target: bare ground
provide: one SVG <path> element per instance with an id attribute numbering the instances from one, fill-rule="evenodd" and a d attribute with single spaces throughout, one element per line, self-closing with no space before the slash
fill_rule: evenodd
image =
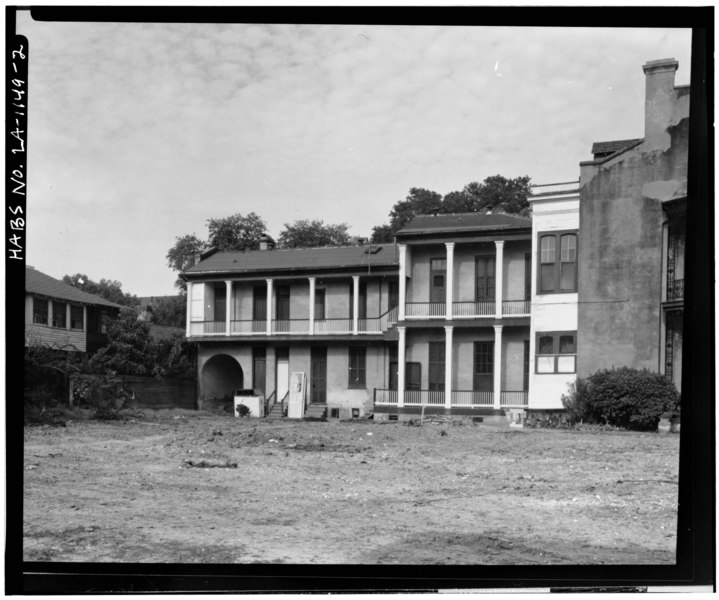
<path id="1" fill-rule="evenodd" d="M 471 423 L 412 426 L 397 423 L 256 421 L 198 413 L 147 414 L 127 421 L 70 421 L 66 427 L 29 427 L 25 428 L 24 559 L 30 561 L 227 563 L 508 564 L 669 564 L 675 561 L 679 436 L 652 433 L 520 430 Z"/>

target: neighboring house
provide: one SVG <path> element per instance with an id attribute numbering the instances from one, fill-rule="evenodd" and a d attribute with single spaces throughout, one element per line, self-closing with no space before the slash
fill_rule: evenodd
<path id="1" fill-rule="evenodd" d="M 580 164 L 579 312 L 578 375 L 584 377 L 601 368 L 628 366 L 653 370 L 669 375 L 680 389 L 681 377 L 685 223 L 686 210 L 689 115 L 689 86 L 674 86 L 677 63 L 673 58 L 646 62 L 645 130 L 644 138 L 595 143 L 592 149 L 594 159 Z"/>
<path id="2" fill-rule="evenodd" d="M 26 345 L 44 345 L 66 350 L 92 353 L 107 342 L 106 329 L 108 319 L 118 315 L 122 307 L 99 296 L 87 293 L 27 266 L 25 272 L 25 325 Z"/>

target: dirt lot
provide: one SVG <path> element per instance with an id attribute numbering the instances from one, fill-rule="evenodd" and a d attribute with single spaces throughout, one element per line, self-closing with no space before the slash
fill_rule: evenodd
<path id="1" fill-rule="evenodd" d="M 650 433 L 519 430 L 481 424 L 426 424 L 421 427 L 366 421 L 344 422 L 267 422 L 191 413 L 146 415 L 126 421 L 70 421 L 66 427 L 27 427 L 25 431 L 24 558 L 31 561 L 74 561 L 232 563 L 594 564 L 673 563 L 675 558 L 678 455 L 679 436 Z"/>

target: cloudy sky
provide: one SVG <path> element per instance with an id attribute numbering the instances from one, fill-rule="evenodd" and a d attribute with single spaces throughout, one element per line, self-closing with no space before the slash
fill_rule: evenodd
<path id="1" fill-rule="evenodd" d="M 255 212 L 264 218 L 275 239 L 285 223 L 302 218 L 321 218 L 327 223 L 347 222 L 353 235 L 369 235 L 373 226 L 387 222 L 390 208 L 416 186 L 444 194 L 498 173 L 510 178 L 528 174 L 536 184 L 578 180 L 578 163 L 589 158 L 593 141 L 643 137 L 644 62 L 672 56 L 679 61 L 677 84 L 689 84 L 691 32 L 686 29 L 589 29 L 482 27 L 161 24 L 32 22 L 27 12 L 18 15 L 18 32 L 30 38 L 30 78 L 28 150 L 28 263 L 54 277 L 81 272 L 93 279 L 119 279 L 124 290 L 139 295 L 173 294 L 174 276 L 164 259 L 176 236 L 192 233 L 206 239 L 206 219 Z"/>

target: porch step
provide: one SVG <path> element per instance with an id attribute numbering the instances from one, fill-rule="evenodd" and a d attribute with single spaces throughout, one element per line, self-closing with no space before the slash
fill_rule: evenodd
<path id="1" fill-rule="evenodd" d="M 282 403 L 275 403 L 267 414 L 267 418 L 272 419 L 283 419 L 282 407 Z"/>
<path id="2" fill-rule="evenodd" d="M 304 419 L 309 420 L 326 420 L 327 410 L 327 405 L 318 403 L 310 403 L 305 411 Z"/>

